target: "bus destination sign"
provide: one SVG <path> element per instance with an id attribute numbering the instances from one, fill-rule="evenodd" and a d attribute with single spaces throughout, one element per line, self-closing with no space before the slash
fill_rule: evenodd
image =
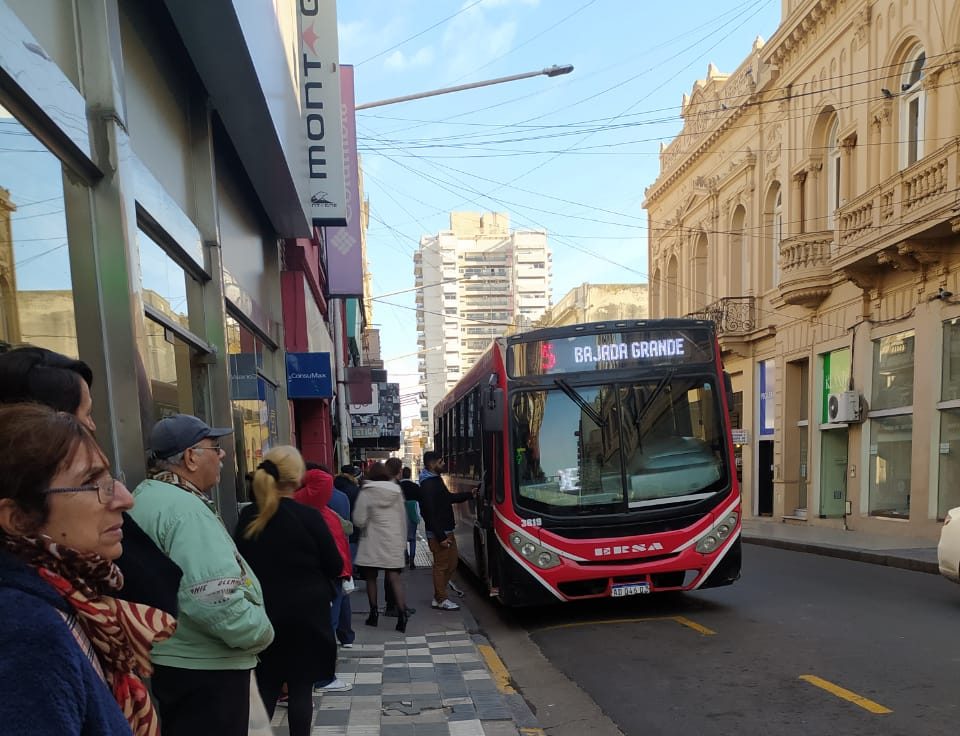
<path id="1" fill-rule="evenodd" d="M 692 334 L 687 331 L 646 331 L 581 335 L 515 344 L 511 346 L 510 374 L 514 376 L 547 375 L 575 372 L 710 362 L 713 358 L 712 345 L 705 334 Z"/>

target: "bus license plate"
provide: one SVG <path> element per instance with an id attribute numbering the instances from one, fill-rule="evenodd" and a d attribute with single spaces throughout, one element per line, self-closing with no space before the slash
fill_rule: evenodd
<path id="1" fill-rule="evenodd" d="M 650 587 L 649 583 L 643 582 L 644 583 L 620 584 L 616 584 L 612 586 L 612 597 L 622 597 L 641 594 L 646 594 L 650 593 Z"/>

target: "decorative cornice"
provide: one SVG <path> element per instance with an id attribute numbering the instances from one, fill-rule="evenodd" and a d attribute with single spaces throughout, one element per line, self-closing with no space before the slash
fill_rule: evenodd
<path id="1" fill-rule="evenodd" d="M 799 8 L 792 19 L 788 18 L 786 23 L 782 24 L 768 45 L 769 62 L 782 71 L 787 68 L 798 55 L 821 35 L 828 27 L 832 28 L 836 15 L 847 5 L 847 0 L 816 0 L 816 2 L 808 3 L 806 9 Z M 862 24 L 862 20 L 858 15 L 858 19 Z"/>
<path id="2" fill-rule="evenodd" d="M 754 69 L 758 68 L 759 52 L 762 47 L 762 41 L 757 40 L 752 52 L 731 76 L 720 75 L 711 64 L 707 80 L 698 80 L 694 85 L 693 92 L 689 98 L 685 94 L 683 108 L 684 126 L 680 133 L 668 144 L 660 149 L 661 174 L 645 193 L 647 201 L 654 200 L 687 171 L 703 152 L 716 142 L 759 98 Z M 706 109 L 712 102 L 714 107 Z"/>

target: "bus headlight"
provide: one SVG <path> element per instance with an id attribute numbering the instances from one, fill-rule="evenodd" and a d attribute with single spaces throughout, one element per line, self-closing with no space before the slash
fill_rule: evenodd
<path id="1" fill-rule="evenodd" d="M 561 564 L 559 556 L 541 545 L 534 539 L 519 532 L 513 532 L 509 538 L 510 544 L 516 552 L 539 568 L 544 569 L 555 567 Z"/>
<path id="2" fill-rule="evenodd" d="M 702 554 L 708 554 L 716 550 L 719 545 L 730 536 L 736 527 L 739 517 L 736 512 L 732 512 L 722 519 L 699 540 L 696 546 L 696 551 Z"/>
<path id="3" fill-rule="evenodd" d="M 701 539 L 696 546 L 697 551 L 704 554 L 709 553 L 715 550 L 720 540 L 713 534 L 709 534 Z"/>

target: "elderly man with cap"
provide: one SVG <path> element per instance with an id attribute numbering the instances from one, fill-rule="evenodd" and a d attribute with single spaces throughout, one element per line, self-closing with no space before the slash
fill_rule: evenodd
<path id="1" fill-rule="evenodd" d="M 178 593 L 179 613 L 176 635 L 154 648 L 151 655 L 155 668 L 151 686 L 159 707 L 163 736 L 178 736 L 208 734 L 247 736 L 251 670 L 257 665 L 257 655 L 273 640 L 273 631 L 264 606 L 260 584 L 239 553 L 216 512 L 209 494 L 219 481 L 223 452 L 218 439 L 232 433 L 232 429 L 212 428 L 196 417 L 181 414 L 163 419 L 154 426 L 150 438 L 148 477 L 134 490 L 135 506 L 131 513 L 137 523 L 184 572 Z"/>

